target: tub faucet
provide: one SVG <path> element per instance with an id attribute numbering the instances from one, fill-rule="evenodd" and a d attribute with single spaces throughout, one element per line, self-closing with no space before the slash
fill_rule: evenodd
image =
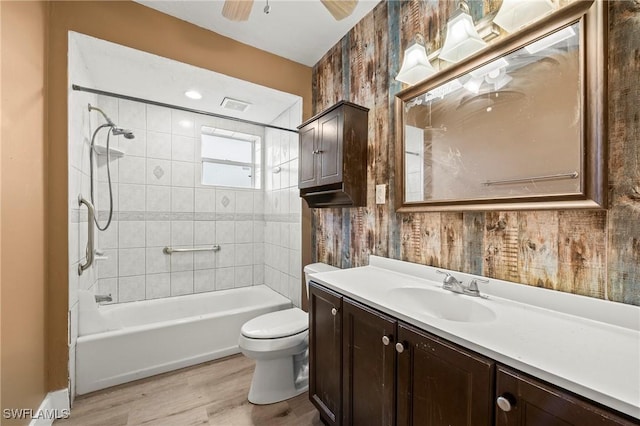
<path id="1" fill-rule="evenodd" d="M 109 302 L 113 302 L 111 294 L 107 294 L 109 295 L 95 295 L 95 296 L 96 303 Z"/>

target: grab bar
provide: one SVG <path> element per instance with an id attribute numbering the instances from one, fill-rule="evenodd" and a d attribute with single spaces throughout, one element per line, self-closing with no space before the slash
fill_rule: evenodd
<path id="1" fill-rule="evenodd" d="M 574 171 L 569 173 L 555 174 L 550 175 L 536 176 L 526 178 L 522 178 L 503 180 L 487 181 L 483 183 L 485 186 L 496 185 L 509 184 L 522 183 L 536 181 L 542 181 L 560 179 L 576 179 L 579 175 L 578 171 Z"/>
<path id="2" fill-rule="evenodd" d="M 91 202 L 83 198 L 80 193 L 78 196 L 78 205 L 82 207 L 82 204 L 86 205 L 88 212 L 88 217 L 87 221 L 88 225 L 88 234 L 86 252 L 86 261 L 84 264 L 80 263 L 78 265 L 78 274 L 82 275 L 83 271 L 89 268 L 92 264 L 94 260 L 94 224 L 95 212 L 94 207 Z"/>
<path id="3" fill-rule="evenodd" d="M 164 254 L 171 255 L 172 253 L 189 252 L 211 251 L 218 252 L 221 248 L 219 244 L 213 244 L 215 245 L 205 247 L 183 248 L 181 249 L 169 247 L 171 246 L 164 247 L 163 252 Z"/>

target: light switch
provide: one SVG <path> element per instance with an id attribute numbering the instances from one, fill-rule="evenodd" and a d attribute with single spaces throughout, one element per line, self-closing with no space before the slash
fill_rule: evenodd
<path id="1" fill-rule="evenodd" d="M 385 204 L 386 200 L 386 185 L 384 184 L 378 184 L 380 185 L 376 185 L 376 204 Z"/>

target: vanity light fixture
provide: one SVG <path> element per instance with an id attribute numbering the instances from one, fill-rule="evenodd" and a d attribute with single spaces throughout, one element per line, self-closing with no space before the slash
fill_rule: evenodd
<path id="1" fill-rule="evenodd" d="M 414 42 L 405 50 L 403 62 L 400 70 L 398 74 L 395 78 L 398 81 L 412 85 L 413 85 L 423 80 L 436 72 L 435 70 L 429 61 L 424 43 L 424 39 L 421 34 L 417 34 L 414 39 Z"/>
<path id="2" fill-rule="evenodd" d="M 198 100 L 202 99 L 202 95 L 200 92 L 193 90 L 189 90 L 184 93 L 186 97 L 187 97 L 191 99 Z"/>
<path id="3" fill-rule="evenodd" d="M 537 20 L 553 11 L 554 7 L 553 3 L 549 0 L 504 0 L 493 21 L 497 25 L 506 31 L 512 33 L 525 26 Z"/>
<path id="4" fill-rule="evenodd" d="M 419 0 L 412 0 L 409 5 L 410 7 L 410 13 L 411 27 L 415 34 L 416 34 L 411 44 L 405 51 L 402 65 L 400 70 L 395 79 L 406 84 L 413 85 L 436 73 L 428 58 L 425 46 L 425 41 L 420 29 L 421 14 L 420 9 Z"/>
<path id="5" fill-rule="evenodd" d="M 488 45 L 479 35 L 474 25 L 473 20 L 470 14 L 468 5 L 465 0 L 458 0 L 456 10 L 452 15 L 447 23 L 447 28 L 445 41 L 439 55 L 440 59 L 450 62 L 457 62 L 486 47 Z"/>

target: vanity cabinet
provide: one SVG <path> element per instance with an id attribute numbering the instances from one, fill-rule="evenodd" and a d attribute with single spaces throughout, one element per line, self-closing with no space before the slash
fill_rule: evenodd
<path id="1" fill-rule="evenodd" d="M 496 426 L 561 426 L 572 425 L 627 426 L 640 424 L 638 421 L 632 422 L 591 403 L 575 396 L 554 386 L 547 384 L 507 367 L 499 366 L 496 375 Z"/>
<path id="2" fill-rule="evenodd" d="M 398 335 L 399 345 L 397 379 L 398 392 L 397 425 L 427 425 L 436 426 L 459 425 L 491 425 L 493 417 L 493 391 L 494 361 L 463 349 L 444 340 L 408 325 L 400 323 L 398 327 Z"/>
<path id="3" fill-rule="evenodd" d="M 329 290 L 321 288 L 311 283 L 309 287 L 309 360 L 310 364 L 309 379 L 309 398 L 319 411 L 324 423 L 332 426 L 341 424 L 342 406 L 342 314 L 342 296 Z"/>
<path id="4" fill-rule="evenodd" d="M 368 120 L 368 109 L 352 103 L 342 101 L 312 118 L 299 126 L 299 182 L 300 196 L 306 200 L 310 207 L 327 207 L 340 206 L 351 207 L 364 206 L 366 202 L 366 179 Z"/>
<path id="5" fill-rule="evenodd" d="M 396 354 L 394 338 L 396 334 L 397 322 L 394 318 L 387 316 L 358 303 L 345 299 L 343 303 L 343 425 L 391 426 L 395 425 L 395 376 Z"/>
<path id="6" fill-rule="evenodd" d="M 639 421 L 618 414 L 592 402 L 497 363 L 493 360 L 424 331 L 315 283 L 311 281 L 309 310 L 310 362 L 310 399 L 320 412 L 321 419 L 327 425 L 406 426 L 412 425 L 439 426 L 592 426 L 619 426 L 640 425 Z"/>

